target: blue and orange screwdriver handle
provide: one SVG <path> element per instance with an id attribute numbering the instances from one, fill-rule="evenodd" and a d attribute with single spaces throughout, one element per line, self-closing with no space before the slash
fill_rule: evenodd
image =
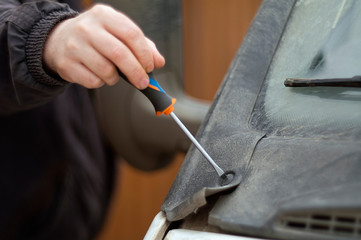
<path id="1" fill-rule="evenodd" d="M 148 98 L 154 107 L 157 116 L 164 114 L 167 115 L 174 111 L 174 107 L 173 107 L 176 101 L 176 99 L 169 96 L 162 88 L 157 81 L 153 78 L 153 73 L 149 73 L 149 83 L 148 87 L 143 90 L 138 90 L 141 92 Z M 118 74 L 125 80 L 129 83 L 129 81 L 123 73 L 118 70 Z"/>
<path id="2" fill-rule="evenodd" d="M 149 83 L 148 87 L 143 90 L 140 90 L 150 101 L 153 105 L 155 109 L 157 117 L 162 114 L 170 115 L 190 139 L 197 148 L 209 162 L 214 168 L 218 175 L 223 178 L 227 177 L 225 172 L 219 167 L 209 155 L 199 143 L 185 126 L 174 113 L 174 106 L 176 99 L 169 96 L 162 88 L 159 84 L 154 78 L 152 73 L 149 73 Z M 123 73 L 118 70 L 119 75 L 125 80 L 129 83 L 128 79 L 126 77 Z"/>

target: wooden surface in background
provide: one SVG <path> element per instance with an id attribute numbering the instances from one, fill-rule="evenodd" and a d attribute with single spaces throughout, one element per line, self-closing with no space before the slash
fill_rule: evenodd
<path id="1" fill-rule="evenodd" d="M 143 239 L 155 215 L 160 211 L 160 207 L 164 200 L 169 189 L 184 158 L 184 154 L 180 153 L 175 158 L 171 165 L 164 169 L 153 172 L 143 172 L 132 167 L 124 161 L 117 165 L 119 174 L 115 193 L 110 207 L 108 217 L 103 230 L 97 240 L 134 240 Z"/>
<path id="2" fill-rule="evenodd" d="M 86 8 L 90 7 L 93 3 L 93 1 L 91 0 L 81 0 L 81 2 L 84 8 Z"/>
<path id="3" fill-rule="evenodd" d="M 187 93 L 196 97 L 208 100 L 212 100 L 216 91 L 224 77 L 237 50 L 262 0 L 183 0 L 184 18 L 183 17 L 184 31 L 185 87 Z"/>
<path id="4" fill-rule="evenodd" d="M 183 0 L 184 23 L 184 40 L 185 82 L 186 92 L 195 97 L 211 100 L 216 92 L 228 69 L 231 62 L 252 19 L 260 4 L 261 0 Z M 150 173 L 146 173 L 135 169 L 124 162 L 119 167 L 119 176 L 116 189 L 105 226 L 97 240 L 115 240 L 120 239 L 135 240 L 143 238 L 153 218 L 158 212 L 182 162 L 184 155 L 178 154 L 173 164 L 163 170 Z"/>

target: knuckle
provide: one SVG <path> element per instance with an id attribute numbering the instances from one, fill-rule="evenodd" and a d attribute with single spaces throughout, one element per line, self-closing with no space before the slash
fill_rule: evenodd
<path id="1" fill-rule="evenodd" d="M 113 77 L 111 78 L 106 81 L 107 85 L 112 86 L 116 84 L 119 80 L 119 77 Z"/>
<path id="2" fill-rule="evenodd" d="M 90 11 L 92 11 L 92 13 L 93 13 L 97 16 L 101 15 L 106 14 L 106 12 L 110 10 L 112 8 L 106 5 L 97 3 L 98 4 L 96 4 L 92 7 Z"/>
<path id="3" fill-rule="evenodd" d="M 123 46 L 119 44 L 119 45 L 116 46 L 112 48 L 110 55 L 111 53 L 111 60 L 112 58 L 114 62 L 121 62 L 126 56 L 126 50 Z"/>
<path id="4" fill-rule="evenodd" d="M 141 62 L 143 67 L 145 67 L 143 68 L 150 71 L 154 68 L 153 59 L 151 53 L 149 51 L 143 50 L 139 55 L 140 62 Z"/>
<path id="5" fill-rule="evenodd" d="M 144 36 L 141 30 L 135 26 L 131 26 L 126 29 L 125 30 L 125 36 L 131 40 L 129 41 L 135 41 L 139 38 Z"/>
<path id="6" fill-rule="evenodd" d="M 90 89 L 94 89 L 102 87 L 104 84 L 104 83 L 101 79 L 97 78 L 96 78 L 93 76 L 89 74 L 88 78 L 87 76 L 86 87 Z"/>
<path id="7" fill-rule="evenodd" d="M 145 76 L 144 70 L 141 68 L 137 68 L 135 67 L 133 68 L 128 71 L 129 79 L 134 80 L 131 82 L 137 82 L 141 79 L 144 79 L 145 78 L 144 74 Z"/>
<path id="8" fill-rule="evenodd" d="M 85 20 L 83 21 L 78 21 L 75 26 L 74 26 L 77 32 L 81 34 L 86 35 L 92 32 L 90 28 L 91 24 L 90 24 Z"/>
<path id="9" fill-rule="evenodd" d="M 147 42 L 150 46 L 151 47 L 156 49 L 156 46 L 154 42 L 148 38 L 146 36 L 146 40 Z"/>
<path id="10" fill-rule="evenodd" d="M 102 73 L 105 78 L 109 78 L 115 75 L 114 65 L 113 67 L 112 64 L 105 63 L 107 64 L 102 64 L 99 66 Z"/>
<path id="11" fill-rule="evenodd" d="M 107 84 L 109 85 L 113 85 L 117 82 L 118 78 L 118 75 L 116 74 L 115 67 L 111 64 L 104 64 L 104 66 L 102 66 L 102 77 Z"/>
<path id="12" fill-rule="evenodd" d="M 64 43 L 66 51 L 68 51 L 68 53 L 73 53 L 77 50 L 78 50 L 79 47 L 76 40 L 72 38 L 70 38 Z"/>
<path id="13" fill-rule="evenodd" d="M 68 61 L 64 60 L 66 59 L 61 59 L 60 61 L 59 59 L 56 65 L 56 70 L 58 73 L 58 74 L 62 76 L 62 75 L 66 75 L 64 76 L 68 75 L 66 74 L 68 69 Z"/>

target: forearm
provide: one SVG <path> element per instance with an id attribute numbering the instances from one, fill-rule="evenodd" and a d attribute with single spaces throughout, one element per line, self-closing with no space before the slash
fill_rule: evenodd
<path id="1" fill-rule="evenodd" d="M 62 92 L 68 84 L 56 75 L 52 76 L 46 71 L 43 65 L 42 59 L 43 50 L 45 41 L 49 33 L 58 22 L 78 14 L 65 5 L 54 2 L 43 1 L 41 2 L 33 2 L 20 5 L 18 1 L 2 0 L 0 3 L 0 108 L 0 114 L 10 114 L 19 111 L 35 107 L 49 101 Z"/>

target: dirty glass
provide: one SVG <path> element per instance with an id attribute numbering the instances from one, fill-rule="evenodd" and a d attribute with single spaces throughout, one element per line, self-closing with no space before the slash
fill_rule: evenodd
<path id="1" fill-rule="evenodd" d="M 321 0 L 315 1 L 301 0 L 296 3 L 267 75 L 251 120 L 251 125 L 269 134 L 284 135 L 293 135 L 308 136 L 333 134 L 341 137 L 352 138 L 352 136 L 360 135 L 361 119 L 361 88 L 331 87 L 286 88 L 283 84 L 286 78 L 346 78 L 361 75 L 361 13 L 361 1 L 345 0 Z"/>

